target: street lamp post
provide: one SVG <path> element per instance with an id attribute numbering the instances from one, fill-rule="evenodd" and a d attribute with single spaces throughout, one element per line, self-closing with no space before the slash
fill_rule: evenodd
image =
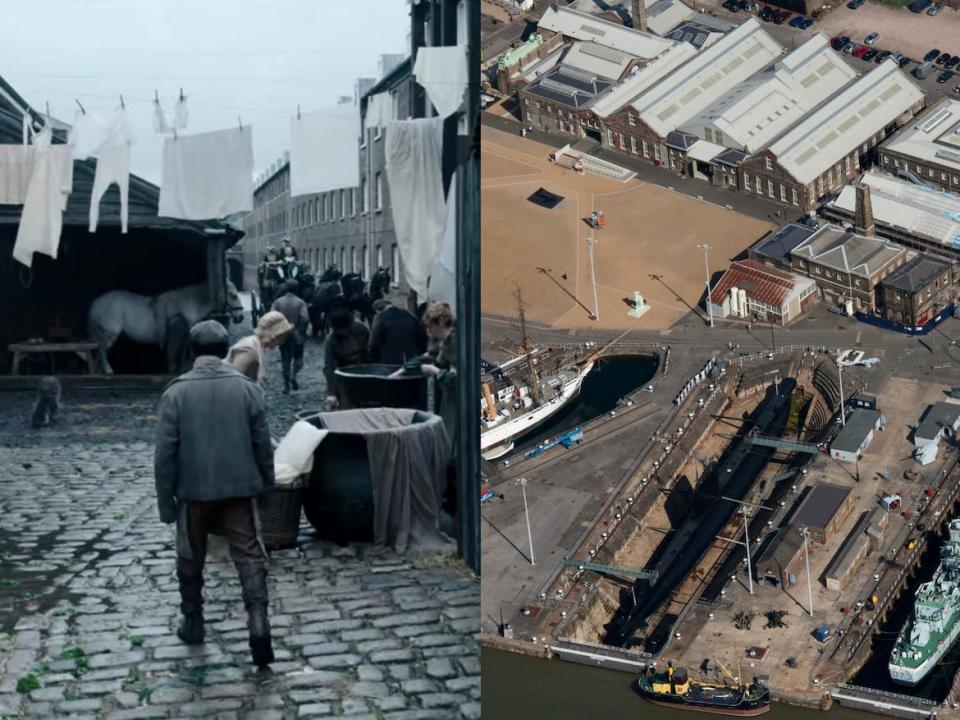
<path id="1" fill-rule="evenodd" d="M 751 553 L 751 547 L 749 537 L 749 527 L 747 510 L 745 506 L 741 506 L 741 511 L 744 521 L 746 556 L 748 573 L 749 594 L 753 594 L 752 574 Z"/>
<path id="2" fill-rule="evenodd" d="M 837 358 L 838 374 L 839 397 L 841 416 L 841 427 L 845 426 L 845 413 L 843 392 L 842 379 L 842 370 L 843 362 L 839 348 L 837 352 L 838 354 Z"/>
<path id="3" fill-rule="evenodd" d="M 594 320 L 599 320 L 599 310 L 595 275 L 594 254 L 594 239 L 591 237 L 587 237 L 587 244 L 589 249 L 591 268 L 591 276 L 593 288 L 594 304 Z"/>
<path id="4" fill-rule="evenodd" d="M 706 299 L 706 304 L 711 328 L 714 328 L 714 321 L 711 303 L 711 294 L 710 275 L 708 257 L 710 246 L 709 244 L 699 244 L 698 247 L 704 254 L 705 261 L 706 283 L 707 292 Z"/>
<path id="5" fill-rule="evenodd" d="M 809 533 L 808 528 L 802 527 L 800 531 L 803 541 L 807 578 L 808 590 L 809 612 L 810 616 L 813 616 L 812 582 L 810 572 L 808 543 Z"/>
<path id="6" fill-rule="evenodd" d="M 535 565 L 535 561 L 532 540 L 532 536 L 529 518 L 528 508 L 525 490 L 528 480 L 524 477 L 520 477 L 517 481 L 521 488 L 522 492 L 527 529 L 531 565 Z"/>

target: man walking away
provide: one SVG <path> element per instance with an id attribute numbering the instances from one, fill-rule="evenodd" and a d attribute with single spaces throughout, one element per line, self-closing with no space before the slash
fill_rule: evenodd
<path id="1" fill-rule="evenodd" d="M 291 387 L 295 390 L 299 389 L 297 376 L 303 365 L 303 355 L 307 332 L 310 321 L 308 307 L 305 301 L 296 294 L 299 286 L 295 280 L 288 280 L 283 287 L 284 294 L 273 303 L 272 310 L 281 312 L 292 326 L 293 330 L 280 346 L 282 367 L 284 382 L 284 393 L 289 394 Z M 293 366 L 291 373 L 291 362 Z"/>
<path id="2" fill-rule="evenodd" d="M 372 362 L 396 365 L 403 365 L 406 361 L 425 353 L 427 346 L 427 335 L 424 325 L 412 313 L 401 307 L 393 299 L 383 299 L 374 302 L 374 309 L 378 311 L 373 321 L 370 333 L 369 349 Z"/>
<path id="3" fill-rule="evenodd" d="M 330 313 L 330 321 L 332 328 L 324 342 L 324 372 L 327 384 L 327 404 L 332 409 L 339 407 L 341 394 L 335 372 L 338 368 L 367 363 L 369 359 L 369 332 L 363 323 L 355 319 L 352 311 L 345 307 L 340 307 Z"/>
<path id="4" fill-rule="evenodd" d="M 266 418 L 263 391 L 224 360 L 230 344 L 226 328 L 214 321 L 204 321 L 191 328 L 190 339 L 195 361 L 192 370 L 173 381 L 164 392 L 159 405 L 155 455 L 155 475 L 160 519 L 165 523 L 177 523 L 177 567 L 183 620 L 176 634 L 185 644 L 200 644 L 204 641 L 203 600 L 203 571 L 209 533 L 215 530 L 227 536 L 231 556 L 239 573 L 248 621 L 253 662 L 260 668 L 274 661 L 267 610 L 268 600 L 263 550 L 256 531 L 254 499 L 274 486 L 273 452 Z"/>

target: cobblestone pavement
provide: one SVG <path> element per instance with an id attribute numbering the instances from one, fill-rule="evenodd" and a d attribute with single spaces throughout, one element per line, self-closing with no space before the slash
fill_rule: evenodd
<path id="1" fill-rule="evenodd" d="M 230 562 L 211 557 L 206 572 L 207 643 L 187 648 L 172 634 L 179 616 L 171 530 L 158 521 L 153 487 L 151 442 L 156 394 L 102 393 L 65 394 L 62 419 L 43 431 L 26 430 L 31 398 L 25 394 L 4 394 L 0 400 L 0 718 L 276 718 L 339 717 L 385 719 L 476 718 L 480 715 L 479 588 L 477 580 L 457 561 L 446 558 L 410 558 L 370 545 L 341 547 L 314 539 L 307 524 L 303 524 L 297 549 L 273 553 L 269 562 L 271 614 L 277 660 L 268 672 L 251 666 L 238 578 Z M 324 396 L 317 363 L 319 345 L 310 344 L 302 390 L 286 398 L 278 393 L 279 368 L 275 357 L 268 397 L 273 435 L 283 435 L 296 411 L 316 407 Z"/>

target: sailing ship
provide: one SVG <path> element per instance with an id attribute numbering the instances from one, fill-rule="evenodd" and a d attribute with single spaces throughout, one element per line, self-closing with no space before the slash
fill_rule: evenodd
<path id="1" fill-rule="evenodd" d="M 754 716 L 767 713 L 770 709 L 770 690 L 755 678 L 749 685 L 744 685 L 739 676 L 735 679 L 718 660 L 719 666 L 732 681 L 737 683 L 733 686 L 691 681 L 685 668 L 674 668 L 670 662 L 665 672 L 652 671 L 638 678 L 637 691 L 647 700 L 658 705 L 683 708 L 696 711 L 733 716 Z"/>

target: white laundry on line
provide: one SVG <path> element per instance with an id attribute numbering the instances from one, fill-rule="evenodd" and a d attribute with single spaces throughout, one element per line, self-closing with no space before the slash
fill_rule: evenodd
<path id="1" fill-rule="evenodd" d="M 2 144 L 0 148 L 0 204 L 22 205 L 25 201 L 35 162 L 35 146 L 31 145 L 9 144 Z"/>
<path id="2" fill-rule="evenodd" d="M 250 126 L 225 130 L 166 138 L 164 143 L 158 215 L 191 220 L 207 220 L 225 217 L 237 212 L 253 210 L 253 155 L 252 130 Z"/>
<path id="3" fill-rule="evenodd" d="M 381 127 L 385 126 L 387 122 L 396 119 L 395 98 L 390 92 L 383 92 L 368 97 L 367 101 L 365 117 L 365 123 L 366 127 Z"/>
<path id="4" fill-rule="evenodd" d="M 89 215 L 89 232 L 95 232 L 99 221 L 99 206 L 103 196 L 111 184 L 116 183 L 120 193 L 120 214 L 121 232 L 125 234 L 128 230 L 128 199 L 131 132 L 125 108 L 120 108 L 103 128 L 87 130 L 92 138 L 98 134 L 101 140 L 92 152 L 97 160 L 94 180 L 91 192 Z M 74 154 L 78 153 L 78 147 L 74 146 Z M 81 146 L 79 150 L 87 150 Z M 81 136 L 80 140 L 86 139 Z"/>
<path id="5" fill-rule="evenodd" d="M 407 281 L 411 288 L 421 295 L 427 295 L 429 275 L 442 247 L 447 214 L 442 181 L 442 140 L 444 117 L 389 122 L 386 127 L 386 167 L 395 232 Z"/>
<path id="6" fill-rule="evenodd" d="M 414 75 L 417 81 L 425 90 L 427 95 L 441 117 L 445 118 L 456 112 L 462 105 L 468 82 L 467 54 L 465 45 L 424 47 L 418 48 L 414 69 Z"/>
<path id="7" fill-rule="evenodd" d="M 69 145 L 52 145 L 52 130 L 46 128 L 37 135 L 35 145 L 35 164 L 21 215 L 12 257 L 28 267 L 32 267 L 33 253 L 40 253 L 57 258 L 62 228 L 63 212 L 66 206 L 67 196 L 72 186 L 73 158 Z"/>
<path id="8" fill-rule="evenodd" d="M 178 130 L 182 130 L 186 128 L 188 119 L 188 113 L 186 103 L 186 98 L 181 98 L 176 102 L 172 121 L 168 120 L 166 114 L 159 101 L 154 101 L 154 115 L 153 122 L 155 133 L 166 134 Z"/>
<path id="9" fill-rule="evenodd" d="M 360 136 L 360 120 L 358 108 L 351 103 L 326 110 L 305 114 L 291 119 L 290 186 L 290 196 L 318 193 L 343 188 L 356 187 L 359 183 L 359 169 L 358 140 Z"/>
<path id="10" fill-rule="evenodd" d="M 447 196 L 446 209 L 447 214 L 441 249 L 431 267 L 429 277 L 429 299 L 449 303 L 455 315 L 457 315 L 457 280 L 456 276 L 457 262 L 456 250 L 457 246 L 457 172 L 453 173 Z"/>

